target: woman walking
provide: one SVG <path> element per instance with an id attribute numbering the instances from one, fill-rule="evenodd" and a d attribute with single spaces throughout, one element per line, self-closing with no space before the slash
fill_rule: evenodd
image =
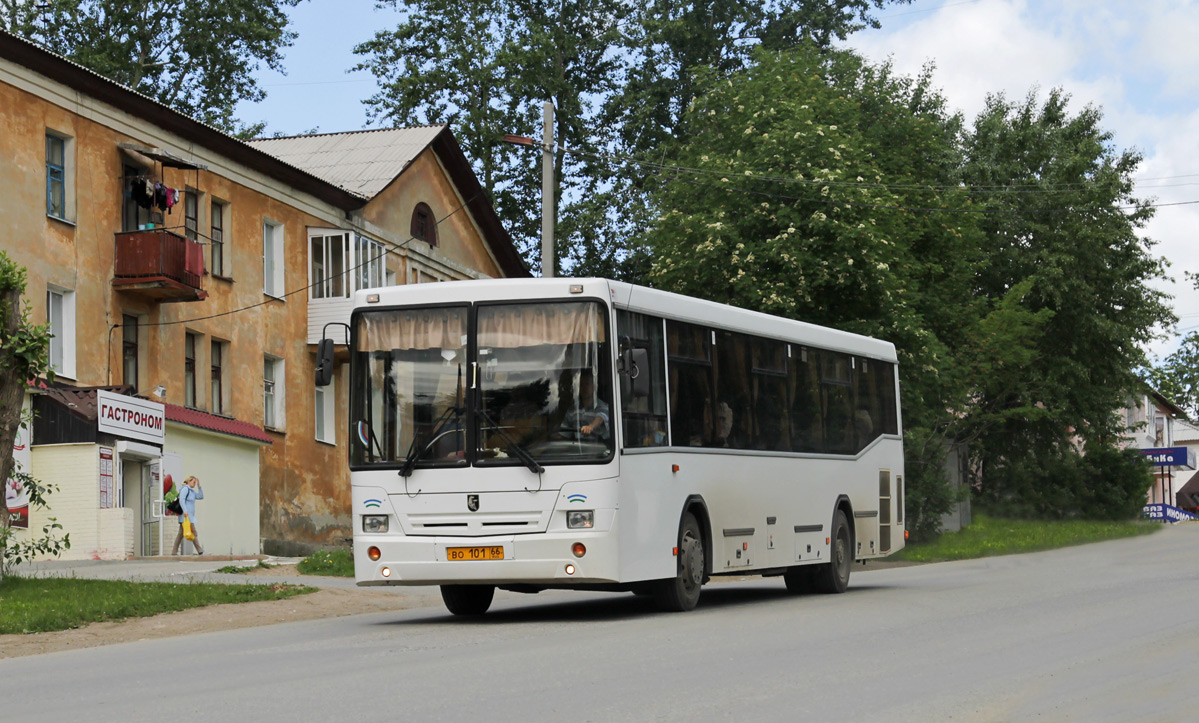
<path id="1" fill-rule="evenodd" d="M 197 555 L 204 555 L 198 536 L 198 531 L 196 527 L 196 520 L 195 501 L 205 498 L 199 483 L 198 478 L 193 475 L 188 477 L 185 481 L 178 498 L 184 514 L 178 516 L 179 528 L 172 551 L 172 556 L 177 555 L 184 537 L 183 522 L 185 515 L 190 523 L 194 537 L 192 541 L 195 547 Z"/>

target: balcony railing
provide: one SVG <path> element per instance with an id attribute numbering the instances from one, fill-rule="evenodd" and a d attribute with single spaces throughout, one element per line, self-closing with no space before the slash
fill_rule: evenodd
<path id="1" fill-rule="evenodd" d="M 166 230 L 141 230 L 115 234 L 115 268 L 113 284 L 118 291 L 137 294 L 165 302 L 199 301 L 207 298 L 207 292 L 200 288 L 204 272 L 203 247 L 195 241 Z"/>

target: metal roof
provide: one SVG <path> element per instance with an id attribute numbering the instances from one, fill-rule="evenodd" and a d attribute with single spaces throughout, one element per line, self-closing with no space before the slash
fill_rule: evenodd
<path id="1" fill-rule="evenodd" d="M 250 145 L 285 162 L 365 199 L 373 198 L 397 177 L 445 129 L 445 125 L 426 126 L 259 139 L 249 141 Z"/>

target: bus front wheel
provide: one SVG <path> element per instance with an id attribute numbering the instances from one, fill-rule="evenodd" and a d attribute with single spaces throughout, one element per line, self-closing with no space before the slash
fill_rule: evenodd
<path id="1" fill-rule="evenodd" d="M 673 578 L 658 581 L 654 589 L 655 602 L 661 611 L 672 612 L 685 612 L 694 609 L 698 602 L 705 573 L 705 555 L 703 537 L 699 524 L 693 514 L 689 512 L 684 516 L 678 544 L 677 575 Z"/>
<path id="2" fill-rule="evenodd" d="M 813 589 L 817 592 L 831 594 L 843 593 L 847 588 L 853 559 L 852 540 L 851 533 L 845 513 L 838 509 L 834 514 L 832 528 L 830 558 L 829 562 L 818 566 L 812 579 Z"/>
<path id="3" fill-rule="evenodd" d="M 494 597 L 495 587 L 491 585 L 442 585 L 440 588 L 443 600 L 449 612 L 455 615 L 482 615 L 488 610 Z"/>

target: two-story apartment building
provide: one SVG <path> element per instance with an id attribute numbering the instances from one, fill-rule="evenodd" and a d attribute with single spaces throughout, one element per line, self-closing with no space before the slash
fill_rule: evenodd
<path id="1" fill-rule="evenodd" d="M 386 284 L 529 275 L 452 134 L 445 125 L 242 142 L 13 35 L 0 32 L 0 189 L 0 247 L 28 271 L 27 305 L 34 320 L 51 324 L 55 385 L 29 393 L 37 419 L 20 457 L 35 476 L 60 486 L 50 503 L 72 537 L 74 557 L 119 557 L 167 553 L 177 525 L 160 514 L 164 477 L 199 476 L 206 494 L 197 523 L 205 549 L 212 552 L 296 554 L 340 542 L 350 535 L 345 375 L 339 366 L 331 387 L 314 386 L 315 345 L 326 322 L 348 320 L 348 299 L 354 290 Z M 122 427 L 132 419 L 149 428 Z"/>

